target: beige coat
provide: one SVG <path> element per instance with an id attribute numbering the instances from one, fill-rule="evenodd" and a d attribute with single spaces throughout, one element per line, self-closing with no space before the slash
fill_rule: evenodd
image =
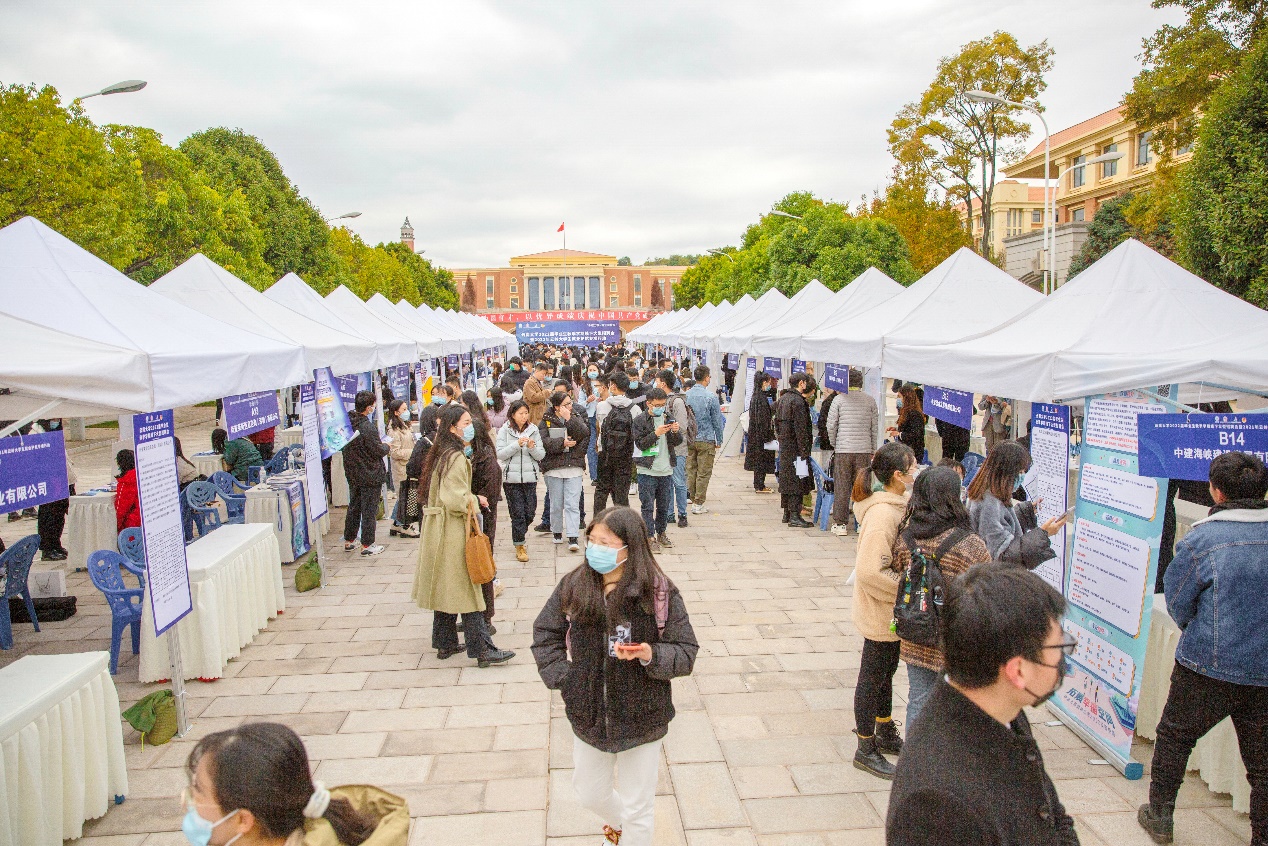
<path id="1" fill-rule="evenodd" d="M 853 504 L 853 511 L 859 522 L 859 536 L 857 545 L 854 595 L 852 604 L 853 622 L 866 639 L 883 642 L 894 642 L 900 638 L 890 629 L 899 583 L 899 574 L 892 569 L 892 549 L 908 500 L 907 496 L 900 496 L 883 490 Z"/>
<path id="2" fill-rule="evenodd" d="M 548 402 L 548 394 L 542 382 L 538 381 L 535 373 L 524 383 L 523 398 L 529 407 L 530 417 L 530 422 L 536 425 L 540 425 L 545 413 Z"/>
<path id="3" fill-rule="evenodd" d="M 387 429 L 387 435 L 392 441 L 388 444 L 392 473 L 392 483 L 399 489 L 399 485 L 407 478 L 406 465 L 412 453 L 415 443 L 413 435 L 409 428 L 399 429 L 389 425 Z"/>
<path id="4" fill-rule="evenodd" d="M 466 517 L 468 510 L 478 508 L 478 502 L 471 490 L 471 463 L 464 457 L 456 454 L 445 468 L 434 471 L 430 486 L 427 504 L 422 510 L 421 536 L 417 569 L 411 595 L 420 608 L 454 614 L 484 611 L 486 607 L 481 588 L 470 581 L 465 559 Z"/>
<path id="5" fill-rule="evenodd" d="M 363 846 L 406 846 L 410 820 L 407 803 L 404 799 L 372 786 L 364 785 L 349 785 L 330 789 L 332 799 L 341 798 L 348 800 L 355 809 L 377 820 L 377 829 L 363 842 Z M 306 820 L 303 829 L 294 831 L 285 842 L 285 846 L 344 846 L 327 820 L 323 818 L 315 820 Z"/>

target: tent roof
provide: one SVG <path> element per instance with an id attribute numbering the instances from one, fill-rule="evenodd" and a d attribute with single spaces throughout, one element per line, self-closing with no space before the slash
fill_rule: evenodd
<path id="1" fill-rule="evenodd" d="M 826 306 L 815 309 L 800 309 L 753 337 L 753 352 L 765 356 L 786 358 L 802 357 L 801 345 L 803 336 L 819 328 L 834 326 L 893 297 L 905 289 L 876 267 L 870 267 L 841 289 Z"/>
<path id="2" fill-rule="evenodd" d="M 999 325 L 965 340 L 931 346 L 886 343 L 884 368 L 885 374 L 950 387 L 1045 402 L 1178 382 L 1206 382 L 1258 390 L 1268 389 L 1268 313 L 1211 285 L 1135 240 L 1128 240 L 1038 303 Z"/>
<path id="3" fill-rule="evenodd" d="M 646 323 L 632 331 L 629 335 L 630 339 L 639 342 L 660 342 L 660 336 L 666 331 L 674 327 L 683 325 L 697 315 L 702 309 L 698 306 L 693 306 L 687 309 L 664 312 L 655 316 Z"/>
<path id="4" fill-rule="evenodd" d="M 422 335 L 418 328 L 411 326 L 396 318 L 382 315 L 370 308 L 348 288 L 341 284 L 324 298 L 327 304 L 341 317 L 367 336 L 374 337 L 378 336 L 411 339 L 415 345 L 414 351 L 403 361 L 410 362 L 429 357 L 426 348 L 432 339 Z"/>
<path id="5" fill-rule="evenodd" d="M 803 359 L 866 367 L 881 366 L 883 343 L 891 342 L 939 343 L 953 341 L 997 326 L 1042 299 L 1041 295 L 966 248 L 962 247 L 922 278 L 891 298 L 846 320 L 830 325 L 824 324 L 805 336 L 801 349 Z"/>
<path id="6" fill-rule="evenodd" d="M 416 319 L 412 320 L 405 317 L 381 294 L 376 292 L 370 299 L 364 302 L 365 307 L 394 327 L 408 333 L 409 337 L 414 338 L 419 348 L 419 359 L 441 355 L 442 340 L 437 332 Z"/>
<path id="7" fill-rule="evenodd" d="M 703 329 L 683 333 L 681 343 L 695 348 L 700 348 L 714 344 L 731 329 L 743 325 L 749 317 L 765 310 L 777 308 L 789 300 L 779 289 L 771 288 L 743 309 L 738 306 L 721 320 Z M 728 352 L 732 350 L 721 350 Z"/>
<path id="8" fill-rule="evenodd" d="M 377 353 L 374 368 L 382 368 L 414 360 L 417 353 L 417 344 L 413 340 L 392 332 L 378 330 L 375 324 L 369 324 L 368 331 L 364 320 L 360 326 L 347 319 L 329 304 L 310 286 L 294 273 L 288 273 L 263 293 L 266 297 L 312 320 L 343 332 L 364 338 L 374 343 Z"/>
<path id="9" fill-rule="evenodd" d="M 296 344 L 304 348 L 306 372 L 329 365 L 337 376 L 372 369 L 377 354 L 373 343 L 363 338 L 343 332 L 312 320 L 272 300 L 199 252 L 150 285 L 150 289 L 207 315 L 277 341 Z"/>
<path id="10" fill-rule="evenodd" d="M 806 285 L 785 303 L 750 312 L 740 324 L 730 326 L 718 339 L 718 347 L 730 351 L 751 351 L 754 337 L 804 309 L 814 311 L 821 310 L 834 296 L 834 292 L 815 278 Z"/>
<path id="11" fill-rule="evenodd" d="M 32 217 L 25 217 L 0 231 L 0 312 L 89 341 L 142 354 L 146 361 L 149 396 L 143 403 L 135 390 L 98 391 L 102 404 L 137 411 L 160 410 L 246 392 L 278 388 L 304 381 L 303 349 L 254 334 L 197 312 L 147 289 Z"/>

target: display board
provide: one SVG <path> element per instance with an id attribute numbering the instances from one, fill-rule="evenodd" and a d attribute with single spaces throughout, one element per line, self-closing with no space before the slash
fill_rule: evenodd
<path id="1" fill-rule="evenodd" d="M 1268 463 L 1268 415 L 1242 413 L 1209 414 L 1159 414 L 1140 416 L 1137 421 L 1139 446 L 1140 472 L 1145 475 L 1208 482 L 1211 460 L 1221 454 L 1233 451 L 1249 453 Z"/>
<path id="2" fill-rule="evenodd" d="M 192 603 L 181 513 L 179 484 L 176 467 L 173 414 L 170 410 L 133 415 L 135 442 L 135 466 L 146 566 L 146 595 L 151 607 L 155 636 L 160 636 L 192 611 Z"/>
<path id="3" fill-rule="evenodd" d="M 809 372 L 807 369 L 807 363 L 803 360 L 796 358 L 792 358 L 790 363 L 791 373 L 805 372 Z"/>
<path id="4" fill-rule="evenodd" d="M 929 416 L 966 429 L 971 429 L 974 406 L 972 393 L 948 389 L 930 385 L 924 385 L 923 411 Z"/>
<path id="5" fill-rule="evenodd" d="M 331 369 L 328 367 L 315 370 L 315 403 L 320 441 L 320 458 L 325 459 L 339 451 L 357 434 L 351 425 L 346 404 L 341 399 L 341 394 L 336 388 L 336 379 L 331 374 Z"/>
<path id="6" fill-rule="evenodd" d="M 849 367 L 846 365 L 841 365 L 829 363 L 825 363 L 824 367 L 823 382 L 824 387 L 832 389 L 843 393 L 848 392 Z"/>
<path id="7" fill-rule="evenodd" d="M 746 373 L 745 382 L 746 388 L 745 397 L 745 401 L 751 404 L 754 394 L 755 384 L 755 375 L 757 371 L 757 362 L 755 358 L 749 357 L 746 362 Z"/>
<path id="8" fill-rule="evenodd" d="M 1138 475 L 1137 417 L 1165 412 L 1167 407 L 1144 392 L 1132 391 L 1086 398 L 1085 432 L 1080 457 L 1080 478 L 1064 593 L 1068 606 L 1062 628 L 1079 641 L 1066 678 L 1052 704 L 1071 727 L 1130 779 L 1140 778 L 1144 768 L 1130 757 L 1146 651 L 1163 518 L 1166 480 Z M 1173 386 L 1165 386 L 1150 393 L 1167 398 Z"/>
<path id="9" fill-rule="evenodd" d="M 300 386 L 300 410 L 305 468 L 305 478 L 307 494 L 305 498 L 308 510 L 308 518 L 315 522 L 327 513 L 328 507 L 322 463 L 320 431 L 315 393 L 315 382 Z"/>
<path id="10" fill-rule="evenodd" d="M 353 411 L 355 408 L 355 398 L 358 388 L 358 379 L 357 374 L 348 374 L 334 378 L 334 383 L 337 388 L 338 394 L 346 411 Z"/>
<path id="11" fill-rule="evenodd" d="M 1068 507 L 1070 444 L 1070 408 L 1064 405 L 1034 404 L 1032 408 L 1032 425 L 1030 447 L 1032 462 L 1031 469 L 1026 475 L 1024 486 L 1031 501 L 1039 503 L 1036 509 L 1038 523 L 1042 524 L 1065 513 Z M 1066 581 L 1066 538 L 1064 530 L 1051 538 L 1056 557 L 1039 565 L 1034 571 L 1056 589 L 1064 592 Z M 925 385 L 927 408 L 931 388 Z M 969 395 L 969 409 L 971 414 L 971 395 Z"/>
<path id="12" fill-rule="evenodd" d="M 782 368 L 782 360 L 777 357 L 763 357 L 763 370 L 770 376 L 777 379 L 782 379 L 783 375 Z"/>
<path id="13" fill-rule="evenodd" d="M 421 414 L 422 409 L 431 403 L 431 396 L 434 386 L 434 375 L 437 371 L 437 364 L 435 360 L 431 359 L 415 363 L 415 379 L 417 399 L 414 411 L 415 417 Z"/>
<path id="14" fill-rule="evenodd" d="M 558 345 L 593 346 L 600 344 L 617 343 L 620 339 L 620 322 L 615 320 L 598 320 L 592 321 L 570 320 L 557 320 L 536 322 L 520 322 L 516 324 L 515 337 L 521 343 L 542 343 Z"/>
<path id="15" fill-rule="evenodd" d="M 388 387 L 395 399 L 400 399 L 408 402 L 409 394 L 409 388 L 410 368 L 408 364 L 400 364 L 388 368 L 386 372 Z"/>
<path id="16" fill-rule="evenodd" d="M 69 496 L 68 476 L 63 431 L 59 429 L 49 432 L 23 435 L 17 434 L 0 439 L 0 513 L 15 511 L 65 499 Z"/>
<path id="17" fill-rule="evenodd" d="M 725 369 L 734 371 L 739 369 L 739 354 L 733 353 L 728 353 L 726 356 L 726 362 Z"/>
<path id="18" fill-rule="evenodd" d="M 223 412 L 225 425 L 229 440 L 281 425 L 281 413 L 275 391 L 263 391 L 231 396 L 223 398 Z"/>

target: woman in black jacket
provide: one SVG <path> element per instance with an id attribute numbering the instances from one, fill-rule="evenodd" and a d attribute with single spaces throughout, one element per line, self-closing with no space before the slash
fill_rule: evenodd
<path id="1" fill-rule="evenodd" d="M 744 464 L 744 469 L 753 472 L 754 490 L 759 493 L 773 493 L 766 485 L 766 475 L 776 471 L 776 454 L 774 450 L 768 450 L 763 446 L 775 438 L 772 422 L 773 413 L 767 390 L 773 380 L 763 371 L 758 370 L 753 381 L 753 396 L 749 398 L 747 442 Z"/>
<path id="2" fill-rule="evenodd" d="M 550 408 L 539 425 L 546 454 L 540 465 L 545 477 L 550 508 L 550 524 L 555 544 L 562 543 L 566 532 L 570 551 L 579 552 L 578 540 L 581 521 L 581 501 L 584 490 L 584 477 L 590 433 L 589 423 L 584 411 L 573 413 L 573 397 L 566 391 L 557 391 L 550 396 Z"/>
<path id="3" fill-rule="evenodd" d="M 814 436 L 808 400 L 818 388 L 813 378 L 801 372 L 790 376 L 790 388 L 782 392 L 775 406 L 774 421 L 776 436 L 779 442 L 779 463 L 778 476 L 783 512 L 783 522 L 794 528 L 810 528 L 814 525 L 801 517 L 802 498 L 816 489 L 809 465 Z M 805 462 L 805 476 L 799 475 L 798 461 Z"/>
<path id="4" fill-rule="evenodd" d="M 563 578 L 534 623 L 533 654 L 546 687 L 560 691 L 574 735 L 574 787 L 582 803 L 606 822 L 604 833 L 613 844 L 623 836 L 627 846 L 649 846 L 652 841 L 655 796 L 661 742 L 674 715 L 670 679 L 691 674 L 698 646 L 683 600 L 676 586 L 664 575 L 653 557 L 642 516 L 631 508 L 617 505 L 597 514 L 588 531 L 586 561 Z M 616 769 L 620 770 L 620 788 L 614 787 Z"/>
<path id="5" fill-rule="evenodd" d="M 900 388 L 898 400 L 898 415 L 896 427 L 890 427 L 887 431 L 913 450 L 918 463 L 924 463 L 926 417 L 923 411 L 921 399 L 913 385 L 907 384 Z"/>

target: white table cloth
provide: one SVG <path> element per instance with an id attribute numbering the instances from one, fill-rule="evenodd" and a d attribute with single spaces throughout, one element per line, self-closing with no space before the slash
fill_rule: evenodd
<path id="1" fill-rule="evenodd" d="M 182 664 L 185 678 L 220 678 L 228 661 L 240 654 L 241 649 L 286 608 L 279 549 L 272 527 L 262 523 L 225 525 L 187 546 L 193 611 L 177 625 L 181 643 Z M 167 643 L 156 640 L 147 596 L 143 604 L 138 680 L 148 682 L 169 678 L 170 670 Z"/>
<path id="2" fill-rule="evenodd" d="M 278 429 L 275 434 L 275 450 L 279 451 L 283 448 L 293 445 L 302 445 L 303 441 L 303 431 L 301 426 L 296 425 L 291 427 Z"/>
<path id="3" fill-rule="evenodd" d="M 280 490 L 263 483 L 247 490 L 245 512 L 247 523 L 269 524 L 277 537 L 282 563 L 291 563 L 295 560 L 292 552 L 292 516 L 288 498 Z M 315 523 L 309 518 L 308 523 L 309 543 L 315 548 L 317 531 L 324 535 L 329 529 L 329 511 Z M 305 484 L 305 478 L 303 474 L 292 471 L 279 476 Z M 280 478 L 274 475 L 270 480 Z"/>
<path id="4" fill-rule="evenodd" d="M 61 846 L 63 840 L 82 837 L 83 822 L 104 815 L 116 798 L 125 796 L 128 788 L 118 695 L 108 670 L 108 652 L 23 657 L 0 671 L 0 846 Z"/>
<path id="5" fill-rule="evenodd" d="M 87 556 L 97 550 L 117 550 L 118 536 L 114 492 L 108 492 L 93 495 L 85 494 L 70 497 L 66 528 L 68 557 L 66 563 L 69 569 L 81 569 L 85 567 Z"/>
<path id="6" fill-rule="evenodd" d="M 336 452 L 332 457 L 331 482 L 331 505 L 338 507 L 347 507 L 350 500 L 350 489 L 344 471 L 342 452 Z"/>
<path id="7" fill-rule="evenodd" d="M 222 455 L 215 453 L 197 453 L 189 457 L 191 461 L 195 466 L 200 474 L 208 478 L 214 473 L 224 469 L 222 463 Z"/>
<path id="8" fill-rule="evenodd" d="M 1175 654 L 1181 632 L 1167 611 L 1164 594 L 1155 594 L 1135 734 L 1148 739 L 1154 739 L 1169 690 L 1171 674 L 1175 664 Z M 1249 813 L 1250 789 L 1231 719 L 1226 718 L 1198 741 L 1187 765 L 1188 770 L 1195 770 L 1212 791 L 1232 795 L 1234 811 Z"/>

